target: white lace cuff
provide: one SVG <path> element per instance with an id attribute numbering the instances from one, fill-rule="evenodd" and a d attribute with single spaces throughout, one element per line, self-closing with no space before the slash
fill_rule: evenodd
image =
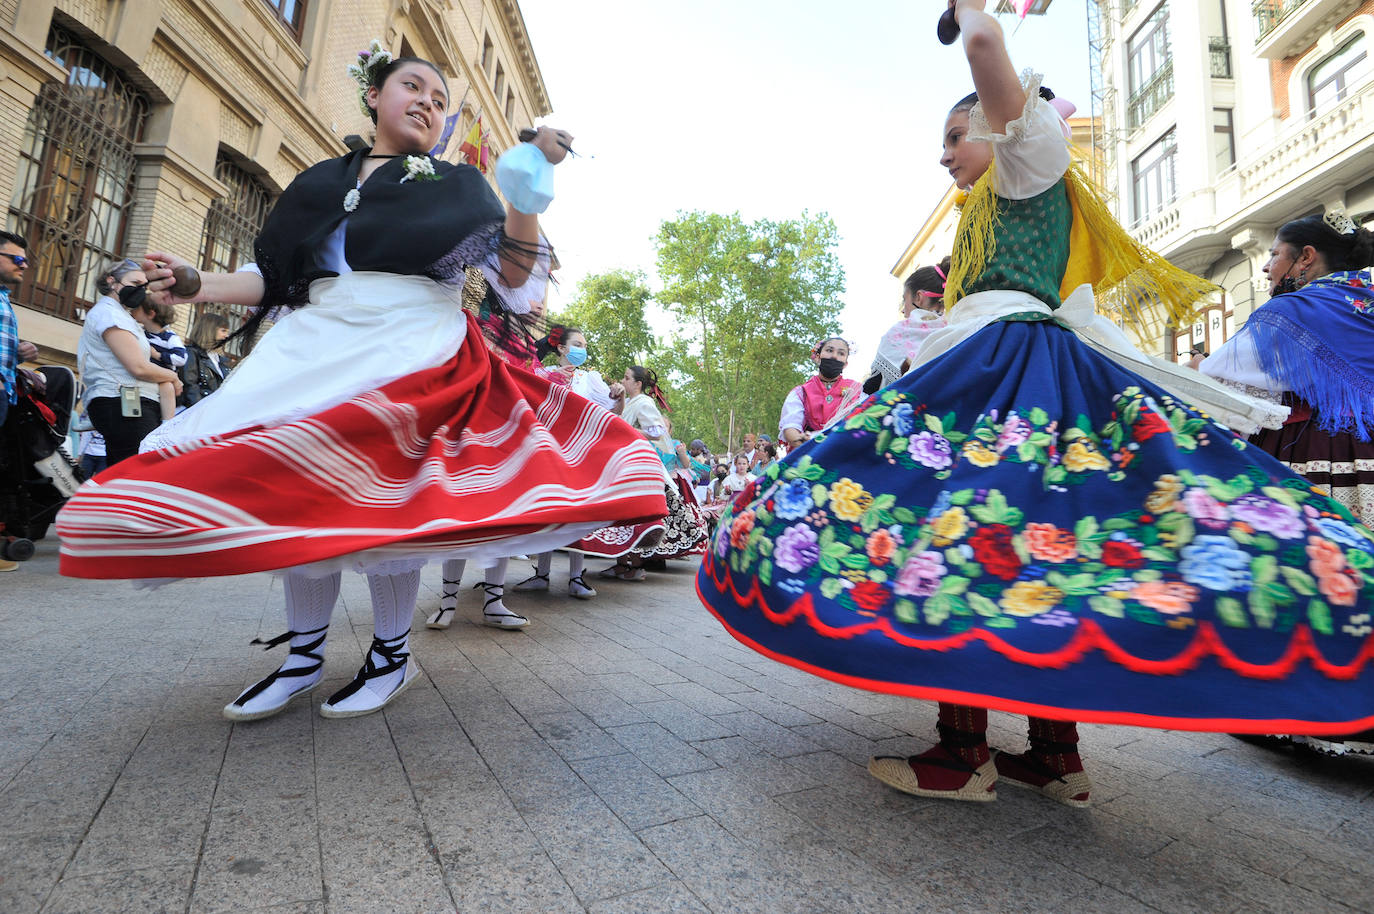
<path id="1" fill-rule="evenodd" d="M 1042 76 L 1027 69 L 1022 75 L 1022 85 L 1027 97 L 1021 116 L 1007 123 L 1004 132 L 994 133 L 979 102 L 970 111 L 970 131 L 965 140 L 992 142 L 997 164 L 995 190 L 998 196 L 1008 199 L 1026 199 L 1045 192 L 1062 178 L 1072 160 L 1061 126 L 1062 121 L 1057 111 L 1039 95 Z"/>

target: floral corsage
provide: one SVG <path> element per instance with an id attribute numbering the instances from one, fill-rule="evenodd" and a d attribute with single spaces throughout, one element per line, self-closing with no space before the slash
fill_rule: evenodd
<path id="1" fill-rule="evenodd" d="M 428 156 L 407 155 L 404 161 L 406 175 L 400 179 L 400 184 L 410 180 L 418 181 L 433 181 L 440 180 L 440 176 L 436 174 L 433 162 Z"/>

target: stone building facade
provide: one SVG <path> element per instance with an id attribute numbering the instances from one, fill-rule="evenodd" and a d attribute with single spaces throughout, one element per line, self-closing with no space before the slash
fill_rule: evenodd
<path id="1" fill-rule="evenodd" d="M 551 111 L 550 100 L 517 2 L 507 0 L 0 0 L 0 168 L 0 194 L 6 202 L 5 227 L 27 236 L 35 265 L 14 298 L 22 338 L 38 343 L 43 361 L 72 363 L 81 321 L 99 271 L 107 261 L 152 250 L 175 252 L 208 268 L 232 269 L 252 258 L 252 240 L 277 194 L 307 165 L 345 152 L 350 134 L 369 140 L 371 124 L 361 111 L 345 66 L 375 36 L 396 54 L 415 54 L 434 61 L 445 73 L 455 105 L 461 100 L 463 109 L 445 158 L 456 161 L 459 141 L 480 113 L 494 156 L 515 142 L 518 131 Z M 193 315 L 183 313 L 179 329 L 186 330 Z"/>
<path id="2" fill-rule="evenodd" d="M 1136 237 L 1181 266 L 1214 280 L 1223 290 L 1194 326 L 1177 331 L 1163 329 L 1144 343 L 1153 354 L 1185 361 L 1190 348 L 1216 349 L 1268 295 L 1262 270 L 1277 227 L 1296 217 L 1339 208 L 1367 223 L 1374 214 L 1374 0 L 1098 0 L 1103 28 L 1104 111 L 1118 217 Z"/>

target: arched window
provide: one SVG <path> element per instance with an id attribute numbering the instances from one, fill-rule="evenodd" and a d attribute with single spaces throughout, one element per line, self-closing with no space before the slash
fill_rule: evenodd
<path id="1" fill-rule="evenodd" d="M 27 119 L 18 158 L 16 193 L 9 206 L 9 223 L 29 239 L 34 262 L 16 296 L 16 301 L 69 320 L 80 320 L 94 296 L 93 284 L 101 267 L 123 255 L 124 234 L 133 202 L 135 162 L 133 146 L 141 140 L 150 101 L 115 68 L 84 46 L 76 36 L 54 24 L 50 31 L 44 53 L 67 71 L 66 81 L 46 83 L 40 90 Z"/>
<path id="2" fill-rule="evenodd" d="M 254 242 L 261 229 L 272 202 L 272 196 L 260 181 L 241 167 L 229 156 L 221 151 L 216 161 L 215 178 L 229 188 L 228 195 L 213 200 L 207 213 L 201 248 L 201 267 L 207 271 L 231 272 L 254 259 Z M 196 307 L 191 323 L 204 310 L 214 310 L 229 316 L 234 327 L 239 325 L 248 317 L 248 309 L 240 305 L 203 304 Z M 246 353 L 242 339 L 238 339 L 228 349 L 229 355 L 240 356 Z"/>
<path id="3" fill-rule="evenodd" d="M 1374 70 L 1365 47 L 1365 34 L 1357 33 L 1332 54 L 1313 67 L 1307 77 L 1308 99 L 1310 116 L 1315 116 L 1345 99 L 1352 90 L 1367 81 Z"/>

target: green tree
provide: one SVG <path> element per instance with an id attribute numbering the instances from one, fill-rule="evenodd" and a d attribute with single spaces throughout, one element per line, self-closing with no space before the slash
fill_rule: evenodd
<path id="1" fill-rule="evenodd" d="M 658 273 L 664 288 L 657 300 L 678 319 L 677 334 L 657 355 L 676 393 L 674 421 L 683 438 L 689 433 L 708 439 L 715 448 L 736 444 L 744 431 L 766 432 L 775 436 L 782 402 L 790 390 L 815 371 L 808 354 L 818 339 L 838 333 L 844 275 L 835 252 L 839 232 L 826 214 L 781 221 L 762 220 L 748 224 L 740 216 L 690 212 L 662 224 L 656 240 Z M 727 440 L 734 412 L 734 441 Z"/>
<path id="2" fill-rule="evenodd" d="M 588 365 L 600 371 L 608 382 L 619 379 L 626 368 L 654 351 L 655 341 L 644 313 L 651 297 L 644 274 L 636 271 L 614 270 L 609 272 L 587 275 L 578 285 L 576 294 L 565 310 L 554 317 L 552 322 L 568 324 L 583 331 L 588 341 Z"/>

